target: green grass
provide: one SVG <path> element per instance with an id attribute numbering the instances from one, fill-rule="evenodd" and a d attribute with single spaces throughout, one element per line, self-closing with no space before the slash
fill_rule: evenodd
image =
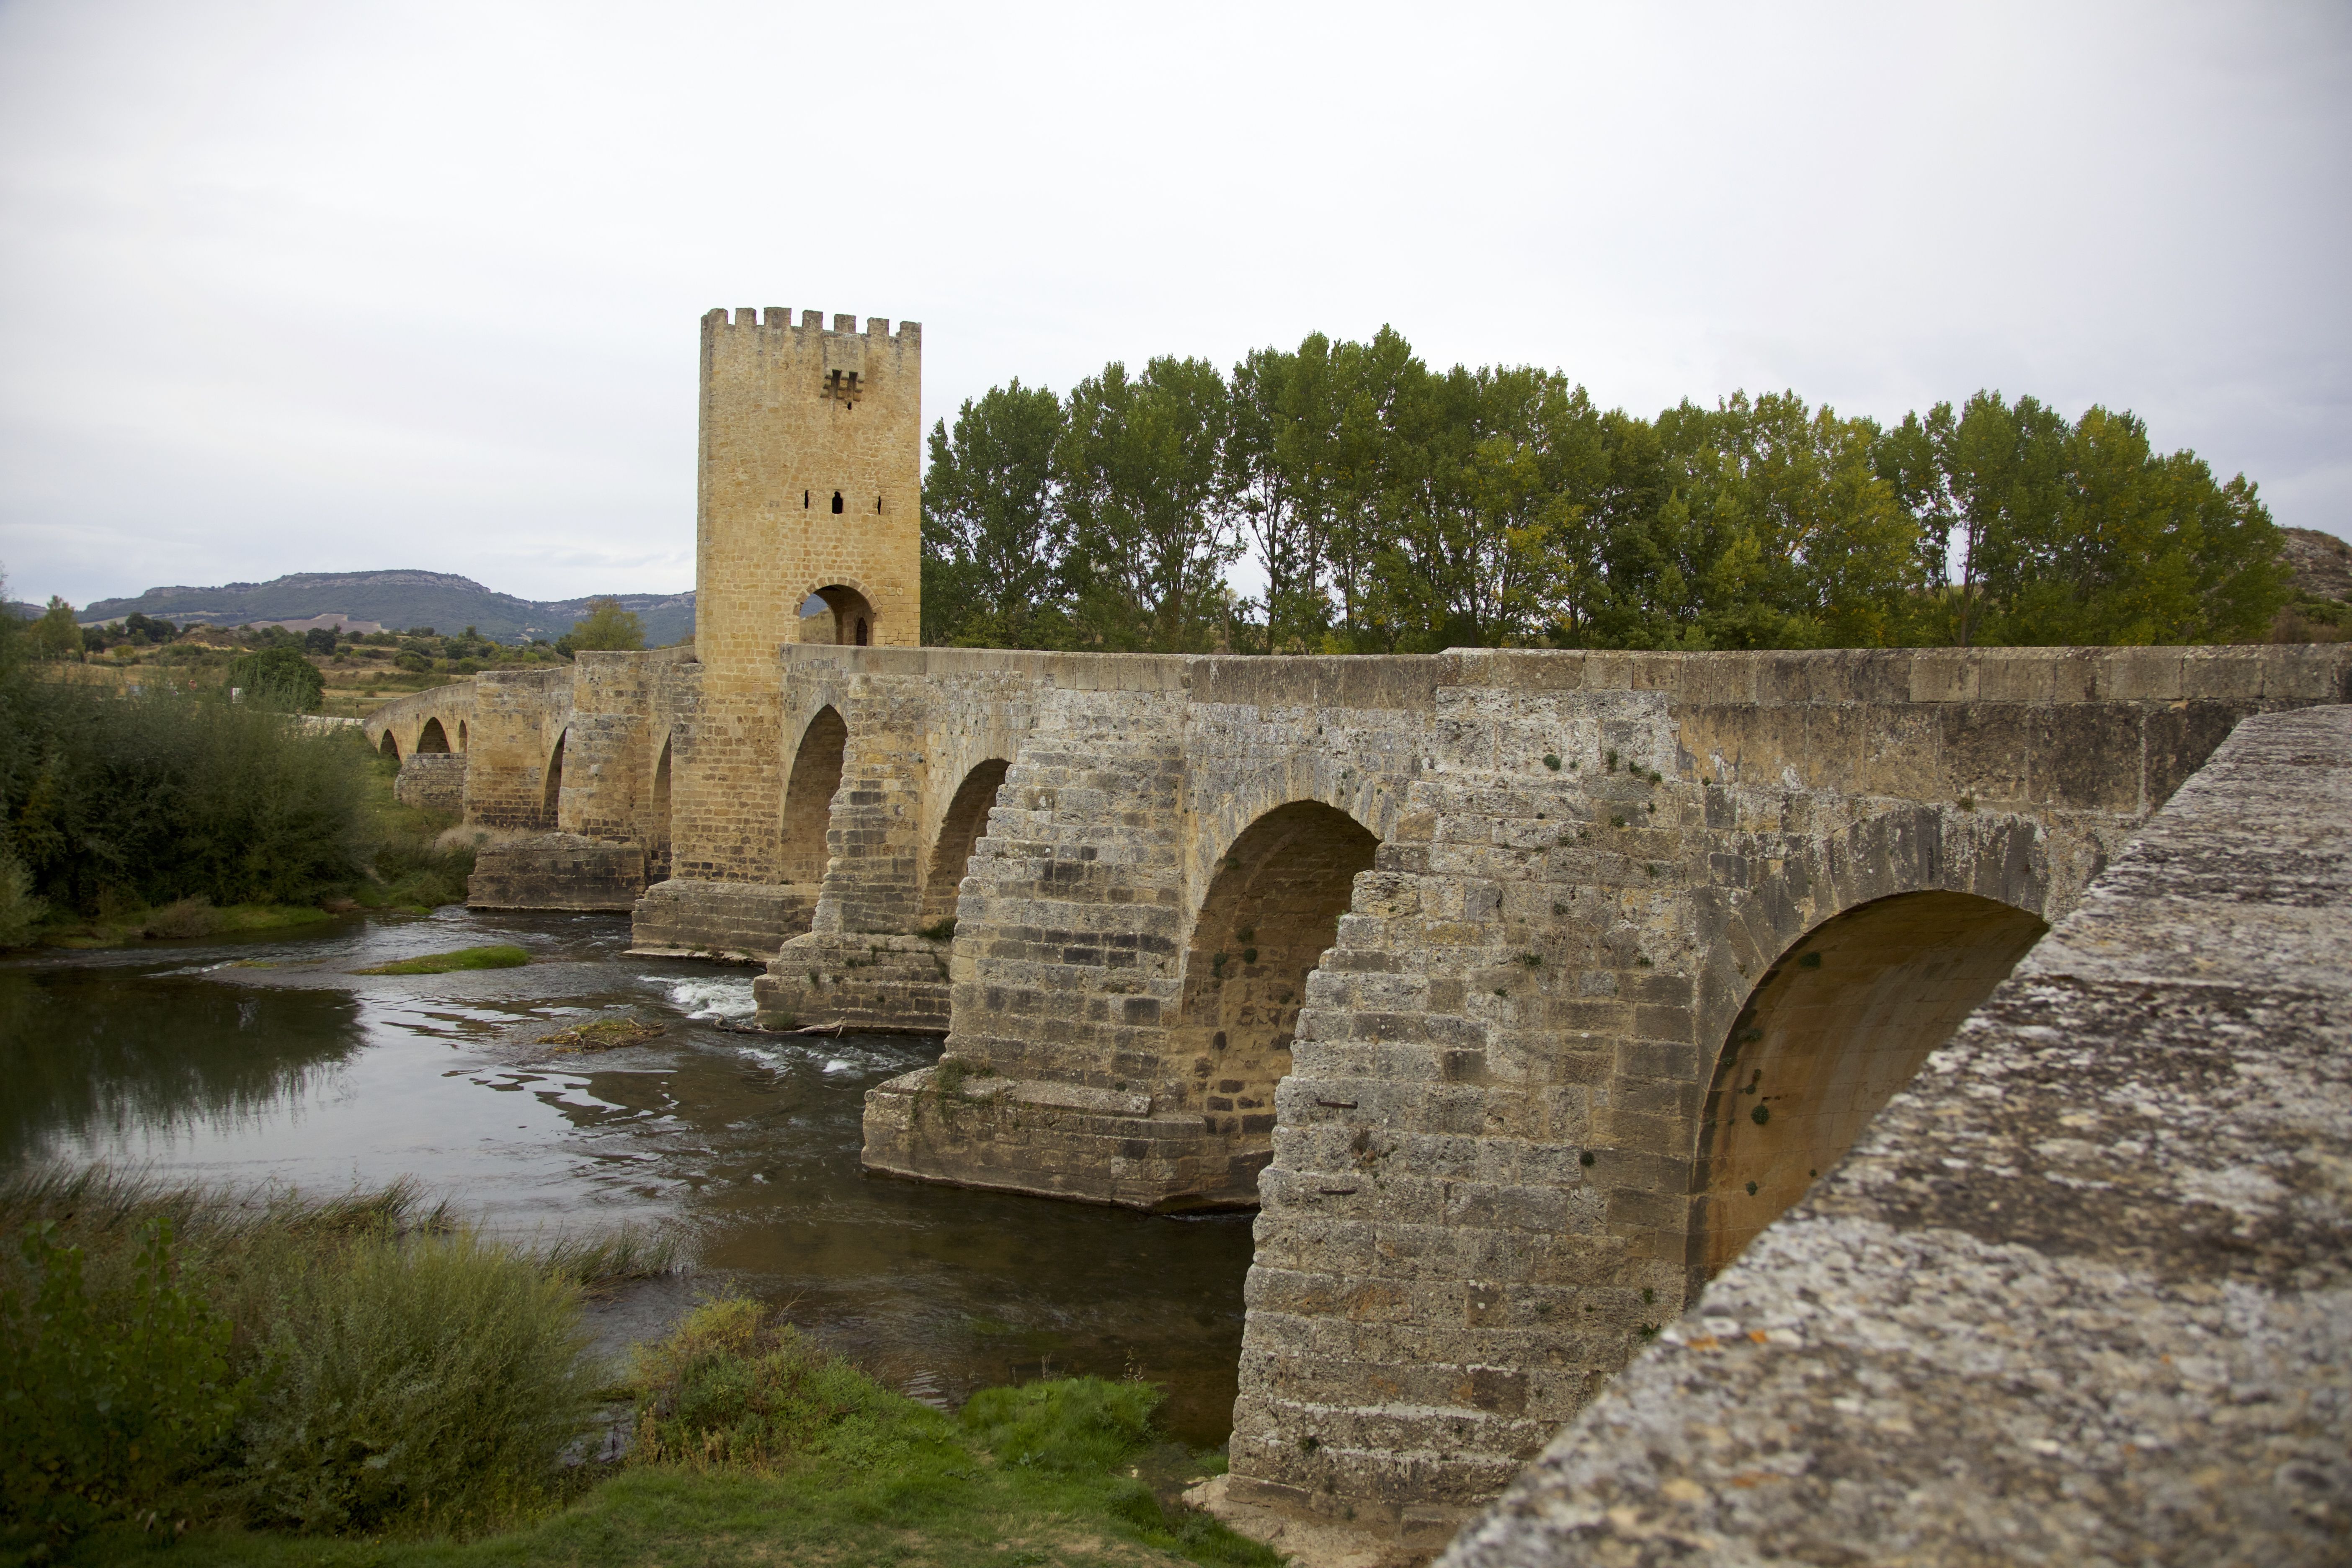
<path id="1" fill-rule="evenodd" d="M 163 1537 L 123 1523 L 85 1539 L 60 1561 L 89 1563 L 285 1564 L 805 1564 L 848 1568 L 1040 1568 L 1046 1564 L 1276 1568 L 1280 1558 L 1177 1500 L 1183 1487 L 1222 1468 L 1222 1458 L 1168 1441 L 1150 1425 L 1160 1394 L 1147 1384 L 1076 1378 L 982 1392 L 953 1417 L 896 1394 L 749 1301 L 721 1300 L 698 1310 L 667 1341 L 639 1352 L 630 1382 L 639 1440 L 630 1461 L 614 1471 L 583 1468 L 532 1500 L 519 1496 L 503 1528 L 304 1536 L 205 1521 L 166 1549 Z"/>
<path id="2" fill-rule="evenodd" d="M 94 1169 L 0 1178 L 0 1564 L 70 1548 L 99 1562 L 145 1550 L 148 1537 L 123 1521 L 203 1524 L 216 1535 L 271 1542 L 281 1533 L 465 1536 L 545 1517 L 589 1481 L 555 1467 L 556 1453 L 583 1430 L 608 1371 L 583 1358 L 582 1294 L 674 1267 L 671 1243 L 632 1234 L 518 1247 L 485 1241 L 405 1183 L 317 1201 L 294 1193 L 230 1194 Z"/>
<path id="3" fill-rule="evenodd" d="M 372 975 L 434 974 L 458 971 L 496 969 L 521 966 L 530 962 L 524 949 L 509 944 L 491 944 L 426 955 L 354 971 L 356 974 Z"/>
<path id="4" fill-rule="evenodd" d="M 45 943 L 75 950 L 119 946 L 133 941 L 194 938 L 251 933 L 315 923 L 331 918 L 330 911 L 313 905 L 248 904 L 216 907 L 201 897 L 182 900 L 158 909 L 131 909 L 84 919 L 54 920 L 39 931 Z"/>

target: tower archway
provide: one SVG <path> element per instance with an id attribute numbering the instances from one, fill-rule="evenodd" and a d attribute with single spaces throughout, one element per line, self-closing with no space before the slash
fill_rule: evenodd
<path id="1" fill-rule="evenodd" d="M 933 929 L 955 916 L 961 882 L 977 841 L 984 832 L 989 814 L 1010 765 L 1005 759 L 991 759 L 975 765 L 961 783 L 944 815 L 927 868 L 918 919 L 919 929 Z"/>
<path id="2" fill-rule="evenodd" d="M 2032 912 L 1973 894 L 1932 890 L 1893 895 L 1859 905 L 1821 923 L 1793 944 L 1757 983 L 1722 1045 L 1702 1111 L 1693 1171 L 1688 1260 L 1693 1295 L 1853 1147 L 1874 1115 L 2008 973 L 2048 927 Z"/>
<path id="3" fill-rule="evenodd" d="M 859 589 L 846 584 L 835 584 L 815 588 L 801 604 L 798 640 L 803 643 L 832 644 L 841 646 L 869 646 L 876 638 L 877 617 L 870 601 Z"/>
<path id="4" fill-rule="evenodd" d="M 839 788 L 845 760 L 846 723 L 832 705 L 819 709 L 804 730 L 787 780 L 783 804 L 780 872 L 782 880 L 790 884 L 815 884 L 823 881 L 827 861 L 826 834 L 833 797 Z"/>

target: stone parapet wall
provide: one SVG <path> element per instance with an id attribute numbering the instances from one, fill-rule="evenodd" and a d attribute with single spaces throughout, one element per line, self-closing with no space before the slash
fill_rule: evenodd
<path id="1" fill-rule="evenodd" d="M 638 846 L 601 841 L 569 834 L 544 832 L 486 843 L 477 852 L 475 870 L 468 882 L 467 906 L 479 909 L 531 909 L 629 911 L 646 889 L 644 850 Z"/>
<path id="2" fill-rule="evenodd" d="M 1449 1568 L 1566 1563 L 1989 1561 L 2339 1563 L 2352 1546 L 2352 710 L 2332 709 L 2248 718 L 1876 1121 L 1851 1157 L 1754 1242 L 1452 1549 Z"/>
<path id="3" fill-rule="evenodd" d="M 394 797 L 404 805 L 456 816 L 463 811 L 467 763 L 465 754 L 420 752 L 404 756 L 394 782 Z"/>

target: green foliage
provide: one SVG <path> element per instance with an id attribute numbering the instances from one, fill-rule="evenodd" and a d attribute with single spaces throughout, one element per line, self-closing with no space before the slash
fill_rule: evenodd
<path id="1" fill-rule="evenodd" d="M 50 1534 L 142 1509 L 310 1530 L 469 1528 L 544 1506 L 555 1449 L 581 1431 L 594 1392 L 578 1314 L 581 1285 L 668 1269 L 672 1249 L 633 1234 L 524 1253 L 479 1241 L 404 1183 L 320 1202 L 288 1193 L 263 1199 L 166 1186 L 93 1167 L 77 1172 L 19 1173 L 0 1182 L 0 1234 L 22 1238 L 0 1262 L 1 1459 L 11 1520 L 43 1519 Z"/>
<path id="2" fill-rule="evenodd" d="M 795 1457 L 824 1456 L 870 1462 L 909 1445 L 935 1447 L 946 1441 L 946 1424 L 888 1391 L 838 1357 L 823 1351 L 756 1301 L 732 1297 L 698 1308 L 666 1341 L 637 1350 L 631 1380 L 637 1394 L 635 1462 L 722 1466 L 774 1466 Z"/>
<path id="3" fill-rule="evenodd" d="M 377 975 L 426 974 L 523 966 L 530 962 L 528 952 L 520 947 L 505 944 L 491 944 L 421 956 L 354 971 L 358 974 Z"/>
<path id="4" fill-rule="evenodd" d="M 229 685 L 242 689 L 245 700 L 259 707 L 287 712 L 305 713 L 316 711 L 323 697 L 324 677 L 293 642 L 279 642 L 235 658 L 228 667 Z"/>
<path id="5" fill-rule="evenodd" d="M 28 639 L 36 657 L 54 660 L 75 658 L 83 652 L 85 645 L 81 631 L 75 622 L 73 608 L 59 597 L 52 595 L 43 616 L 29 627 Z"/>
<path id="6" fill-rule="evenodd" d="M 1696 649 L 2052 642 L 2097 644 L 2244 640 L 2262 637 L 2286 599 L 2279 536 L 2250 482 L 2220 482 L 2192 452 L 2157 453 L 2137 418 L 2095 406 L 2073 423 L 2034 400 L 1984 393 L 1886 428 L 1780 392 L 1667 408 L 1653 419 L 1601 409 L 1561 374 L 1521 365 L 1433 371 L 1390 328 L 1362 343 L 1310 335 L 1295 350 L 1255 350 L 1225 377 L 1202 361 L 1153 360 L 1139 378 L 1115 363 L 1062 400 L 1014 384 L 966 405 L 953 434 L 934 430 L 925 531 L 926 640 L 1053 647 L 1397 652 L 1478 644 Z M 1244 550 L 1267 584 L 1263 602 L 1231 604 L 1221 574 Z"/>
<path id="7" fill-rule="evenodd" d="M 252 1520 L 313 1530 L 372 1527 L 415 1515 L 462 1518 L 501 1500 L 500 1489 L 539 1477 L 584 1422 L 593 1389 L 580 1358 L 586 1340 L 577 1322 L 575 1290 L 520 1258 L 462 1234 L 396 1240 L 375 1236 L 315 1255 L 284 1283 L 288 1299 L 263 1340 L 269 1371 L 239 1432 L 241 1460 L 235 1493 Z"/>
<path id="8" fill-rule="evenodd" d="M 45 680 L 0 664 L 0 814 L 12 851 L 31 875 L 35 890 L 60 910 L 98 911 L 103 903 L 136 908 L 201 897 L 216 905 L 310 903 L 362 877 L 361 807 L 364 755 L 347 736 L 310 733 L 277 712 L 166 688 L 120 697 L 99 688 Z"/>
<path id="9" fill-rule="evenodd" d="M 1058 576 L 1066 547 L 1052 464 L 1066 424 L 1060 402 L 1049 389 L 1024 387 L 1017 378 L 961 406 L 951 435 L 942 419 L 929 437 L 929 461 L 923 481 L 923 641 L 933 646 L 1056 646 L 1068 636 L 1056 600 Z"/>
<path id="10" fill-rule="evenodd" d="M 615 598 L 592 598 L 588 616 L 575 622 L 568 634 L 558 640 L 557 648 L 567 654 L 583 650 L 638 650 L 646 647 L 641 622 L 636 613 L 624 609 Z"/>
<path id="11" fill-rule="evenodd" d="M 170 1220 L 159 1216 L 144 1223 L 127 1289 L 95 1297 L 85 1281 L 83 1249 L 57 1241 L 55 1222 L 37 1222 L 22 1231 L 19 1247 L 32 1294 L 16 1285 L 0 1290 L 0 1492 L 7 1515 L 52 1536 L 71 1534 L 106 1517 L 163 1502 L 167 1491 L 219 1454 L 248 1388 L 227 1373 L 230 1326 L 177 1279 Z"/>
<path id="12" fill-rule="evenodd" d="M 0 838 L 0 949 L 21 946 L 31 942 L 47 909 L 46 902 L 34 895 L 32 874 L 20 861 L 5 838 Z"/>
<path id="13" fill-rule="evenodd" d="M 1217 367 L 1204 360 L 1152 359 L 1139 378 L 1115 362 L 1072 391 L 1054 462 L 1072 552 L 1064 574 L 1082 642 L 1110 649 L 1196 650 L 1212 645 L 1231 607 L 1222 572 L 1239 553 L 1223 473 L 1223 442 L 1231 416 L 1229 393 Z"/>

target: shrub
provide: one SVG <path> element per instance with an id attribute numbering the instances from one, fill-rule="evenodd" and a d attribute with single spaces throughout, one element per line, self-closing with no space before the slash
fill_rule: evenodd
<path id="1" fill-rule="evenodd" d="M 375 1237 L 318 1255 L 289 1282 L 288 1299 L 266 1342 L 270 1371 L 238 1433 L 244 1458 L 236 1494 L 254 1521 L 316 1530 L 376 1526 L 402 1517 L 464 1517 L 501 1502 L 517 1483 L 543 1473 L 561 1447 L 583 1428 L 593 1396 L 572 1286 L 464 1233 L 397 1241 Z"/>
<path id="2" fill-rule="evenodd" d="M 29 678 L 21 669 L 0 679 L 0 795 L 14 853 L 32 874 L 35 889 L 59 909 L 91 911 L 110 898 L 116 905 L 156 906 L 201 896 L 217 905 L 310 902 L 363 876 L 361 812 L 365 753 L 349 736 L 309 733 L 279 714 L 205 695 L 160 689 L 132 697 Z"/>
<path id="3" fill-rule="evenodd" d="M 824 1351 L 754 1300 L 728 1299 L 709 1303 L 688 1317 L 667 1341 L 637 1351 L 631 1380 L 637 1392 L 635 1462 L 728 1466 L 772 1466 L 799 1456 L 871 1457 L 876 1450 L 893 1446 L 890 1427 L 921 1408 L 890 1392 L 842 1359 Z M 936 1439 L 937 1431 L 913 1434 Z"/>
<path id="4" fill-rule="evenodd" d="M 290 712 L 315 711 L 323 697 L 324 678 L 319 669 L 291 642 L 278 643 L 235 658 L 228 667 L 229 684 L 242 689 L 247 700 L 264 708 Z"/>
<path id="5" fill-rule="evenodd" d="M 85 1279 L 83 1248 L 58 1243 L 53 1222 L 38 1222 L 22 1232 L 20 1249 L 30 1288 L 0 1289 L 0 1497 L 9 1516 L 53 1537 L 75 1533 L 108 1516 L 152 1505 L 220 1451 L 247 1388 L 228 1376 L 230 1324 L 179 1282 L 170 1219 L 158 1216 L 141 1226 L 139 1247 L 127 1289 L 95 1295 Z"/>
<path id="6" fill-rule="evenodd" d="M 24 945 L 29 942 L 46 910 L 46 903 L 32 894 L 32 877 L 4 838 L 0 838 L 0 949 Z"/>

